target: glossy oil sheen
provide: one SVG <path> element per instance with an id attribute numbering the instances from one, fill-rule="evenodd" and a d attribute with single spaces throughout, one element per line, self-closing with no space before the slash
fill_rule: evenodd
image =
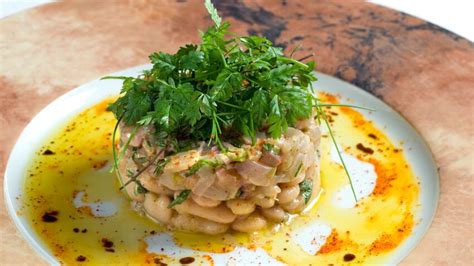
<path id="1" fill-rule="evenodd" d="M 391 143 L 384 133 L 359 113 L 349 108 L 329 107 L 325 109 L 328 114 L 339 145 L 344 148 L 344 152 L 373 165 L 378 176 L 373 193 L 359 201 L 355 208 L 339 208 L 334 206 L 333 199 L 338 190 L 348 184 L 343 168 L 332 160 L 330 154 L 332 144 L 327 133 L 323 134 L 322 145 L 321 177 L 323 190 L 318 200 L 309 211 L 302 215 L 293 217 L 288 224 L 271 228 L 251 235 L 235 233 L 218 236 L 208 236 L 179 232 L 171 232 L 175 242 L 182 247 L 208 252 L 210 256 L 201 254 L 194 256 L 196 264 L 212 262 L 212 253 L 222 253 L 231 251 L 240 246 L 251 249 L 262 248 L 272 257 L 290 265 L 314 264 L 369 263 L 384 263 L 393 252 L 410 234 L 417 221 L 414 217 L 417 209 L 419 192 L 419 185 L 398 143 Z M 126 198 L 119 190 L 119 185 L 114 175 L 109 172 L 111 164 L 111 136 L 115 122 L 113 115 L 105 110 L 110 99 L 84 111 L 57 131 L 38 152 L 28 171 L 22 197 L 23 206 L 19 212 L 27 217 L 36 233 L 60 261 L 67 264 L 78 264 L 79 255 L 89 264 L 162 263 L 173 264 L 184 258 L 170 256 L 166 250 L 157 254 L 147 252 L 145 237 L 164 232 L 163 228 L 132 210 Z M 294 241 L 292 234 L 316 221 L 330 226 L 332 230 L 325 244 L 314 254 L 308 254 Z M 114 203 L 118 210 L 114 215 L 107 217 L 95 217 L 89 207 L 75 208 L 73 198 L 82 190 L 86 193 L 82 200 L 91 203 Z M 42 220 L 43 214 L 57 211 L 57 221 L 47 223 Z M 375 153 L 369 154 L 356 148 L 359 143 L 371 148 Z M 330 95 L 321 95 L 323 102 L 337 102 L 336 98 Z M 111 248 L 104 247 L 104 239 L 113 243 Z"/>

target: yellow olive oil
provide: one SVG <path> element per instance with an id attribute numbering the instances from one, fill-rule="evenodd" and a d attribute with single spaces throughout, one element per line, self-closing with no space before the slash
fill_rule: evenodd
<path id="1" fill-rule="evenodd" d="M 199 251 L 213 253 L 227 253 L 240 246 L 251 249 L 262 248 L 272 257 L 289 265 L 358 264 L 383 263 L 410 234 L 416 222 L 415 216 L 419 193 L 419 185 L 401 149 L 389 140 L 387 136 L 359 113 L 347 107 L 324 107 L 339 146 L 343 148 L 344 152 L 373 165 L 377 176 L 374 190 L 371 195 L 360 200 L 354 208 L 341 208 L 334 206 L 332 200 L 339 188 L 350 184 L 341 165 L 331 160 L 330 154 L 332 145 L 330 137 L 324 133 L 322 139 L 321 184 L 323 189 L 317 201 L 309 211 L 301 215 L 292 217 L 291 222 L 253 234 L 233 233 L 216 236 L 179 232 L 171 232 L 177 245 Z M 31 165 L 25 178 L 22 215 L 26 216 L 37 235 L 61 262 L 70 265 L 81 264 L 102 265 L 106 263 L 115 265 L 124 264 L 214 264 L 211 256 L 201 255 L 190 258 L 172 257 L 162 254 L 148 253 L 145 238 L 167 230 L 133 210 L 129 201 L 119 189 L 118 179 L 110 171 L 112 164 L 112 134 L 116 119 L 105 109 L 113 99 L 107 99 L 101 103 L 82 112 L 51 136 L 37 154 Z M 332 230 L 326 241 L 315 254 L 306 253 L 291 237 L 291 233 L 315 221 L 329 225 Z M 112 203 L 118 208 L 113 214 L 100 217 L 93 214 L 101 211 L 92 209 L 104 202 Z M 337 103 L 337 97 L 322 93 L 321 98 L 324 102 Z M 74 203 L 78 200 L 87 203 L 80 207 Z"/>

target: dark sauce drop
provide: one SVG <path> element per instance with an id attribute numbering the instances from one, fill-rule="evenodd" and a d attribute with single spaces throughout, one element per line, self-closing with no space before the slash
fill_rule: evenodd
<path id="1" fill-rule="evenodd" d="M 52 151 L 48 149 L 47 149 L 41 154 L 44 155 L 53 155 L 56 154 Z"/>
<path id="2" fill-rule="evenodd" d="M 161 258 L 154 258 L 154 262 L 156 265 L 163 266 L 167 266 L 167 264 L 162 262 L 160 259 Z"/>
<path id="3" fill-rule="evenodd" d="M 371 148 L 367 147 L 366 147 L 362 144 L 360 143 L 356 145 L 357 149 L 358 149 L 365 153 L 369 154 L 373 154 L 374 152 Z"/>
<path id="4" fill-rule="evenodd" d="M 376 135 L 375 134 L 369 133 L 368 136 L 373 139 L 378 139 Z"/>
<path id="5" fill-rule="evenodd" d="M 178 261 L 182 264 L 189 264 L 194 262 L 196 260 L 192 257 L 186 257 L 182 258 Z"/>
<path id="6" fill-rule="evenodd" d="M 58 215 L 58 211 L 49 211 L 51 212 L 46 212 L 42 217 L 42 221 L 45 222 L 50 223 L 55 222 L 59 219 L 56 216 Z"/>
<path id="7" fill-rule="evenodd" d="M 345 254 L 343 258 L 345 262 L 349 262 L 355 259 L 357 257 L 353 254 L 347 253 L 349 254 Z"/>
<path id="8" fill-rule="evenodd" d="M 112 248 L 114 245 L 114 243 L 106 238 L 104 238 L 100 241 L 102 241 L 102 246 L 106 248 Z"/>

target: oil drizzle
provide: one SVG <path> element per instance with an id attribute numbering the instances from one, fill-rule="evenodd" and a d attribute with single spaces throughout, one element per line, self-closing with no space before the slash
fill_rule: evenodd
<path id="1" fill-rule="evenodd" d="M 348 185 L 342 167 L 331 160 L 331 143 L 327 134 L 323 134 L 322 145 L 321 179 L 323 190 L 318 201 L 307 213 L 295 218 L 287 225 L 267 229 L 255 234 L 232 233 L 218 236 L 211 236 L 182 232 L 172 232 L 173 240 L 178 246 L 202 252 L 222 253 L 235 252 L 240 246 L 252 250 L 262 249 L 275 259 L 290 265 L 357 263 L 383 263 L 411 232 L 415 223 L 416 206 L 418 202 L 419 186 L 400 148 L 393 145 L 386 135 L 354 109 L 328 106 L 324 108 L 331 116 L 331 124 L 339 145 L 344 148 L 344 152 L 374 166 L 377 177 L 372 194 L 358 202 L 355 208 L 346 209 L 335 207 L 332 200 L 340 188 Z M 161 265 L 178 264 L 182 260 L 196 264 L 214 264 L 212 256 L 200 254 L 193 256 L 173 256 L 173 251 L 164 246 L 155 253 L 149 253 L 146 238 L 158 236 L 166 230 L 132 210 L 129 203 L 119 190 L 119 185 L 114 175 L 108 171 L 111 164 L 111 135 L 115 121 L 113 115 L 106 111 L 106 105 L 114 99 L 108 99 L 103 102 L 82 112 L 48 140 L 31 165 L 25 178 L 22 213 L 29 219 L 36 233 L 62 263 L 73 264 L 84 262 L 95 264 L 142 264 Z M 296 242 L 293 236 L 304 227 L 312 226 L 315 221 L 328 225 L 331 229 L 324 244 L 314 253 L 309 253 Z M 73 198 L 81 191 L 88 197 L 84 201 L 95 203 L 112 202 L 117 206 L 117 212 L 108 217 L 96 217 L 89 207 L 74 207 Z M 337 97 L 323 93 L 320 98 L 324 102 L 337 103 Z"/>

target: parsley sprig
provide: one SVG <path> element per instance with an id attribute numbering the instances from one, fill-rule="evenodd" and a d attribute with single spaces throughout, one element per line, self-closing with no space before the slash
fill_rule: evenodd
<path id="1" fill-rule="evenodd" d="M 223 148 L 222 143 L 225 139 L 246 136 L 255 140 L 257 131 L 265 131 L 274 138 L 280 137 L 287 127 L 293 125 L 297 120 L 310 118 L 315 100 L 309 88 L 309 84 L 316 79 L 313 73 L 314 62 L 304 63 L 284 56 L 281 48 L 275 47 L 267 38 L 256 36 L 234 37 L 228 38 L 230 23 L 222 21 L 210 1 L 206 1 L 206 6 L 215 24 L 201 35 L 201 44 L 181 47 L 174 55 L 162 52 L 150 54 L 150 59 L 154 66 L 138 77 L 115 77 L 123 80 L 122 96 L 108 108 L 128 126 L 154 126 L 160 134 L 156 137 L 162 142 L 168 140 L 173 143 L 179 143 L 183 140 L 208 141 Z"/>
<path id="2" fill-rule="evenodd" d="M 174 54 L 155 52 L 148 57 L 154 66 L 137 77 L 107 77 L 103 79 L 123 79 L 123 85 L 120 98 L 108 106 L 120 122 L 135 129 L 142 126 L 151 126 L 155 128 L 156 145 L 170 147 L 176 152 L 190 147 L 190 142 L 207 141 L 210 145 L 214 144 L 225 150 L 223 141 L 231 141 L 244 136 L 251 138 L 255 143 L 257 132 L 264 131 L 274 138 L 278 138 L 298 120 L 311 118 L 314 107 L 318 114 L 318 119 L 326 117 L 315 95 L 311 83 L 317 79 L 313 73 L 315 65 L 314 60 L 306 63 L 285 56 L 281 48 L 275 47 L 267 38 L 258 36 L 230 37 L 228 22 L 223 22 L 210 0 L 206 0 L 204 4 L 215 24 L 201 34 L 201 41 L 199 45 L 189 44 L 182 47 Z M 115 170 L 124 153 L 129 140 L 119 153 L 114 150 Z M 138 176 L 134 174 L 133 181 Z"/>

